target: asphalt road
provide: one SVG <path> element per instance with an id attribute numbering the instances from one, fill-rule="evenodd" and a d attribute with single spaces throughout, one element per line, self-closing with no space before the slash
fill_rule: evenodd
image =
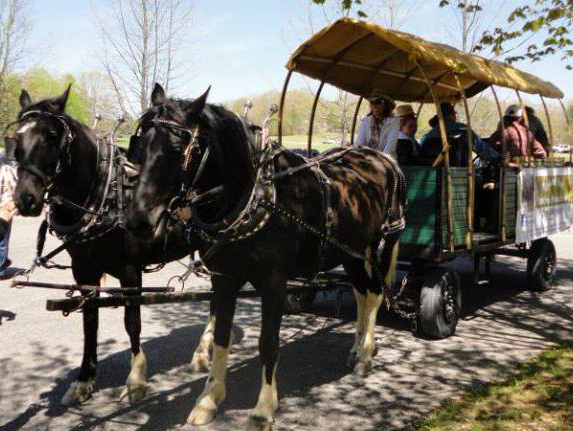
<path id="1" fill-rule="evenodd" d="M 278 375 L 280 406 L 274 430 L 401 430 L 418 420 L 444 400 L 458 394 L 461 389 L 505 376 L 516 366 L 547 347 L 573 339 L 573 233 L 556 235 L 559 285 L 549 292 L 542 294 L 527 292 L 523 261 L 501 257 L 494 263 L 492 284 L 475 288 L 470 285 L 470 262 L 461 260 L 455 264 L 462 275 L 464 302 L 463 318 L 454 337 L 439 342 L 413 337 L 406 322 L 384 311 L 380 312 L 376 335 L 379 352 L 375 358 L 373 372 L 365 380 L 356 377 L 343 365 L 352 343 L 354 308 L 351 295 L 344 295 L 338 316 L 333 298 L 319 296 L 311 314 L 285 316 L 281 336 L 282 344 Z M 8 281 L 0 281 L 0 430 L 144 430 L 195 429 L 184 423 L 203 387 L 206 374 L 192 372 L 189 363 L 208 312 L 208 304 L 183 304 L 148 306 L 143 309 L 142 343 L 148 358 L 149 394 L 144 400 L 134 405 L 118 400 L 129 369 L 129 342 L 123 327 L 123 314 L 121 309 L 103 309 L 100 315 L 99 350 L 99 373 L 93 398 L 79 408 L 65 408 L 58 403 L 77 372 L 83 347 L 81 315 L 76 313 L 68 317 L 44 310 L 46 298 L 63 298 L 63 292 L 40 289 L 11 289 Z M 235 337 L 227 383 L 227 396 L 214 423 L 198 429 L 211 430 L 242 429 L 257 399 L 260 377 L 257 347 L 260 316 L 258 300 L 241 300 L 237 308 Z M 13 229 L 10 256 L 16 267 L 27 267 L 32 257 L 38 220 L 17 218 Z M 161 272 L 145 276 L 144 285 L 164 285 L 170 276 L 182 272 L 182 265 L 173 262 Z M 38 270 L 31 279 L 55 282 L 73 282 L 70 271 Z M 206 286 L 204 280 L 196 279 L 191 283 L 196 287 Z M 47 249 L 58 243 L 50 239 Z M 108 285 L 116 285 L 117 281 L 110 279 Z"/>

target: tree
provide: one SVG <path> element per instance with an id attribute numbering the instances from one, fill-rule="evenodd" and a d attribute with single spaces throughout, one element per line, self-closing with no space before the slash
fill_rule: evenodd
<path id="1" fill-rule="evenodd" d="M 173 86 L 174 82 L 181 78 L 182 66 L 179 61 L 179 56 L 190 34 L 192 10 L 190 0 L 106 0 L 98 3 L 99 9 L 94 8 L 97 26 L 100 32 L 103 45 L 101 55 L 102 62 L 107 76 L 121 108 L 124 112 L 138 112 L 147 109 L 149 105 L 149 91 L 154 82 L 161 82 L 167 92 Z"/>
<path id="2" fill-rule="evenodd" d="M 503 56 L 503 60 L 510 64 L 519 61 L 527 59 L 533 62 L 537 61 L 546 56 L 561 54 L 563 60 L 567 62 L 566 68 L 571 71 L 572 67 L 569 63 L 573 56 L 573 42 L 569 37 L 573 22 L 573 0 L 529 0 L 525 5 L 516 7 L 508 16 L 506 20 L 508 26 L 484 31 L 473 51 L 482 51 L 489 48 L 491 53 L 498 57 Z M 463 9 L 476 6 L 479 8 L 479 1 L 456 0 L 457 6 Z M 535 35 L 541 36 L 542 43 L 529 43 Z M 443 7 L 453 3 L 451 0 L 440 0 L 439 5 Z"/>
<path id="3" fill-rule="evenodd" d="M 9 82 L 8 78 L 21 64 L 27 49 L 29 31 L 30 27 L 27 17 L 29 13 L 29 0 L 0 0 L 0 110 L 0 122 L 5 123 L 8 117 L 8 111 L 6 108 L 6 98 L 9 93 L 14 82 Z"/>

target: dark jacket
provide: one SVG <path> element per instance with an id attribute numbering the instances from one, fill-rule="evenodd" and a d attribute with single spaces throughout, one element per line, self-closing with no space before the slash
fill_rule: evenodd
<path id="1" fill-rule="evenodd" d="M 5 220 L 0 218 L 0 240 L 1 242 L 4 238 L 8 230 L 9 222 L 5 221 Z"/>
<path id="2" fill-rule="evenodd" d="M 397 161 L 400 166 L 405 165 L 413 165 L 416 163 L 417 157 L 419 154 L 419 145 L 416 141 L 409 139 L 400 136 L 397 142 L 396 153 L 397 151 Z"/>

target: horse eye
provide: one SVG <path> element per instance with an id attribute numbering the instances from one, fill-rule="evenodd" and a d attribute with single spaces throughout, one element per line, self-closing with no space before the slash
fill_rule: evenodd
<path id="1" fill-rule="evenodd" d="M 48 133 L 49 133 L 50 136 L 58 136 L 58 131 L 55 129 L 49 129 Z"/>

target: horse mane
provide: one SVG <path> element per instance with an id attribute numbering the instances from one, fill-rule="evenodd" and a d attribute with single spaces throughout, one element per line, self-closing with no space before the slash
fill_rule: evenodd
<path id="1" fill-rule="evenodd" d="M 202 128 L 201 133 L 203 137 L 215 152 L 220 161 L 224 176 L 228 176 L 228 182 L 240 183 L 235 185 L 242 188 L 245 182 L 253 181 L 255 174 L 255 162 L 254 158 L 258 151 L 255 136 L 239 116 L 220 105 L 207 104 L 200 116 L 198 122 Z"/>

